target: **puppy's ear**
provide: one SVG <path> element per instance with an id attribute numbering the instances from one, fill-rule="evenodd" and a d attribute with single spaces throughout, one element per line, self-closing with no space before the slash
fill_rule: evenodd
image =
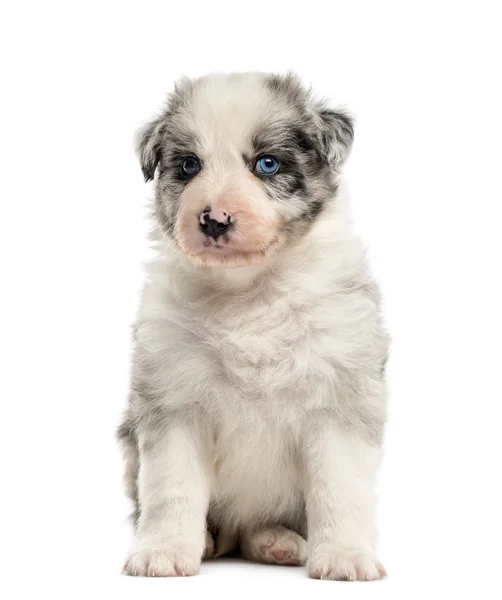
<path id="1" fill-rule="evenodd" d="M 322 155 L 326 162 L 336 168 L 342 166 L 349 154 L 352 146 L 354 135 L 354 122 L 352 117 L 344 111 L 338 110 L 332 110 L 321 106 L 317 106 L 317 113 L 319 117 L 320 129 L 320 138 Z"/>
<path id="2" fill-rule="evenodd" d="M 161 143 L 163 128 L 163 116 L 146 125 L 138 131 L 135 140 L 136 150 L 139 157 L 142 171 L 146 182 L 153 180 L 157 166 L 161 158 Z"/>
<path id="3" fill-rule="evenodd" d="M 164 109 L 159 117 L 146 125 L 138 131 L 135 139 L 136 150 L 140 159 L 141 166 L 146 182 L 150 181 L 154 179 L 156 169 L 162 157 L 162 143 L 170 125 L 170 117 L 181 109 L 186 102 L 188 97 L 192 92 L 195 86 L 195 82 L 187 77 L 183 77 L 175 84 L 174 91 L 168 95 L 167 101 Z"/>

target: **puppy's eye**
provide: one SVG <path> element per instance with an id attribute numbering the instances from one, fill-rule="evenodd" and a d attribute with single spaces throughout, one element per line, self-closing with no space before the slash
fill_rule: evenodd
<path id="1" fill-rule="evenodd" d="M 189 156 L 182 160 L 181 167 L 181 172 L 184 178 L 188 179 L 192 178 L 200 172 L 201 166 L 199 159 L 195 156 Z"/>
<path id="2" fill-rule="evenodd" d="M 279 160 L 275 156 L 271 155 L 265 155 L 258 159 L 255 166 L 255 171 L 260 174 L 267 175 L 271 175 L 275 174 L 278 170 L 280 165 Z"/>

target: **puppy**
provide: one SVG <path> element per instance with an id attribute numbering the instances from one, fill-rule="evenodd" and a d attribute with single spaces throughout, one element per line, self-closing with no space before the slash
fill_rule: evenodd
<path id="1" fill-rule="evenodd" d="M 341 173 L 354 137 L 351 117 L 314 100 L 295 77 L 252 73 L 210 76 L 179 82 L 161 114 L 140 132 L 137 150 L 146 181 L 156 178 L 154 239 L 159 253 L 149 266 L 135 329 L 130 402 L 118 434 L 125 454 L 127 492 L 134 502 L 137 546 L 124 568 L 126 574 L 144 576 L 184 576 L 197 574 L 202 557 L 219 556 L 238 547 L 246 559 L 269 564 L 307 565 L 310 577 L 337 580 L 375 580 L 386 576 L 374 553 L 374 478 L 381 456 L 386 400 L 384 373 L 388 342 L 380 320 L 378 291 L 367 269 L 364 250 L 348 224 Z"/>

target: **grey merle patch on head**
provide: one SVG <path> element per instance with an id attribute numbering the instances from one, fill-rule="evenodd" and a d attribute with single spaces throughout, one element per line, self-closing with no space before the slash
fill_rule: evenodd
<path id="1" fill-rule="evenodd" d="M 324 156 L 327 162 L 343 163 L 348 156 L 352 145 L 354 134 L 354 130 L 353 121 L 349 115 L 341 111 L 337 111 L 324 108 L 318 110 L 323 125 L 321 136 Z"/>
<path id="2" fill-rule="evenodd" d="M 278 98 L 298 110 L 298 118 L 308 129 L 311 134 L 310 142 L 314 142 L 322 157 L 329 165 L 336 167 L 341 166 L 348 156 L 353 142 L 354 134 L 353 118 L 343 110 L 334 110 L 327 108 L 323 102 L 314 101 L 310 92 L 305 89 L 298 78 L 291 74 L 285 76 L 277 75 L 269 75 L 266 80 L 268 89 Z M 303 134 L 308 133 L 303 129 L 298 130 Z M 312 127 L 312 118 L 314 122 Z"/>
<path id="3" fill-rule="evenodd" d="M 279 158 L 280 166 L 278 172 L 272 177 L 262 176 L 263 182 L 272 199 L 287 201 L 295 198 L 316 206 L 332 197 L 336 190 L 336 184 L 332 174 L 326 163 L 321 160 L 321 149 L 314 132 L 308 122 L 303 122 L 299 119 L 291 124 L 271 125 L 263 124 L 253 137 L 253 145 L 256 155 L 271 154 Z M 311 214 L 307 210 L 304 214 Z"/>
<path id="4" fill-rule="evenodd" d="M 162 150 L 161 145 L 163 134 L 165 127 L 163 116 L 148 124 L 138 132 L 138 137 L 137 150 L 140 160 L 142 171 L 146 182 L 154 179 L 156 169 L 161 157 Z"/>

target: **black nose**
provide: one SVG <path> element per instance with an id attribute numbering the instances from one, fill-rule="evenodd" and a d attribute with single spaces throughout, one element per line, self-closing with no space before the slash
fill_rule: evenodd
<path id="1" fill-rule="evenodd" d="M 217 238 L 226 233 L 229 227 L 229 222 L 220 222 L 210 217 L 208 213 L 203 216 L 204 223 L 200 222 L 200 228 L 203 233 L 208 236 L 216 240 Z"/>

